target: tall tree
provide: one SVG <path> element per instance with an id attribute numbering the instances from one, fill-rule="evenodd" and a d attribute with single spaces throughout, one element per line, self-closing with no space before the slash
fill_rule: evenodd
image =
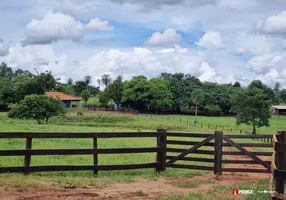
<path id="1" fill-rule="evenodd" d="M 275 83 L 273 90 L 275 95 L 275 97 L 273 101 L 273 104 L 279 105 L 282 101 L 280 97 L 280 83 Z"/>
<path id="2" fill-rule="evenodd" d="M 71 78 L 69 78 L 67 82 L 68 85 L 73 85 L 73 79 Z"/>
<path id="3" fill-rule="evenodd" d="M 87 90 L 83 90 L 80 95 L 84 101 L 87 108 L 87 103 L 90 97 L 90 92 Z"/>
<path id="4" fill-rule="evenodd" d="M 88 75 L 84 77 L 84 80 L 87 86 L 91 83 L 92 79 L 91 76 Z"/>
<path id="5" fill-rule="evenodd" d="M 122 100 L 123 92 L 123 85 L 124 85 L 123 83 L 122 76 L 118 76 L 113 82 L 114 83 L 112 83 L 106 87 L 105 91 L 110 98 L 113 99 L 114 102 L 119 106 Z"/>
<path id="6" fill-rule="evenodd" d="M 237 113 L 237 119 L 236 123 L 239 125 L 244 124 L 252 126 L 253 129 L 252 134 L 256 134 L 256 128 L 259 127 L 265 126 L 269 126 L 269 119 L 271 116 L 270 108 L 271 106 L 271 102 L 272 102 L 264 92 L 263 90 L 255 87 L 249 87 L 246 89 L 242 90 L 233 96 L 232 103 L 232 108 L 235 113 Z"/>
<path id="7" fill-rule="evenodd" d="M 193 101 L 193 102 L 195 105 L 195 119 L 194 123 L 198 122 L 196 121 L 197 117 L 197 112 L 199 103 L 202 101 L 204 95 L 202 90 L 198 89 L 195 89 L 192 93 L 191 97 Z"/>
<path id="8" fill-rule="evenodd" d="M 106 87 L 111 83 L 111 79 L 109 74 L 105 74 L 101 76 L 101 81 Z"/>

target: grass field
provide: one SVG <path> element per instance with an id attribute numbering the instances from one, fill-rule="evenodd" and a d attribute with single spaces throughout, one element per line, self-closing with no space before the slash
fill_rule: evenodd
<path id="1" fill-rule="evenodd" d="M 194 120 L 194 116 L 185 116 L 173 115 L 169 116 L 139 115 L 106 114 L 86 113 L 84 117 L 79 117 L 74 113 L 69 113 L 65 118 L 52 118 L 48 124 L 39 125 L 33 120 L 23 120 L 9 119 L 6 113 L 0 113 L 0 132 L 104 132 L 131 132 L 154 131 L 159 128 L 164 128 L 169 131 L 180 132 L 212 133 L 215 131 L 214 127 L 208 128 L 207 124 L 221 125 L 226 129 L 233 129 L 231 132 L 227 130 L 227 134 L 237 134 L 240 129 L 252 130 L 246 126 L 237 127 L 235 123 L 235 118 L 231 117 L 198 117 L 199 125 L 194 128 L 191 124 Z M 154 169 L 140 169 L 142 170 L 118 171 L 100 171 L 98 176 L 95 176 L 92 171 L 70 172 L 58 172 L 36 173 L 27 176 L 16 174 L 4 174 L 0 175 L 0 185 L 4 186 L 19 187 L 60 188 L 93 187 L 101 187 L 115 181 L 122 181 L 129 182 L 141 178 L 155 179 L 159 177 L 154 174 Z M 92 148 L 92 139 L 33 139 L 33 149 L 64 148 Z M 68 164 L 81 165 L 93 164 L 92 156 L 74 156 L 32 156 L 31 165 L 61 165 Z M 154 162 L 155 158 L 155 154 L 149 153 L 142 154 L 99 155 L 99 164 L 124 164 Z M 156 144 L 155 138 L 135 139 L 122 138 L 124 139 L 98 139 L 99 148 L 128 147 L 154 147 Z M 274 116 L 271 120 L 271 126 L 258 129 L 259 134 L 271 134 L 275 133 L 279 130 L 286 130 L 286 117 L 282 117 Z M 174 169 L 168 168 L 167 171 L 159 175 L 165 177 L 192 177 L 196 175 L 201 175 L 208 172 L 197 170 L 192 170 Z M 25 149 L 25 139 L 1 139 L 0 145 L 0 149 Z M 23 166 L 23 157 L 2 157 L 0 160 L 0 166 Z M 192 196 L 176 197 L 176 196 L 169 199 L 192 199 Z M 194 162 L 188 164 L 195 164 L 199 165 L 203 163 Z M 197 197 L 205 197 L 198 193 Z M 201 128 L 200 123 L 206 124 Z M 207 150 L 212 147 L 203 147 Z M 193 155 L 195 156 L 199 157 L 202 155 Z M 251 181 L 250 185 L 255 184 Z"/>

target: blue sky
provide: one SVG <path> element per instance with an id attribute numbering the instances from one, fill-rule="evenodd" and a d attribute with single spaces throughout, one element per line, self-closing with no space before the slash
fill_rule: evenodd
<path id="1" fill-rule="evenodd" d="M 0 2 L 0 21 L 1 25 L 0 62 L 5 62 L 15 69 L 19 67 L 33 71 L 35 67 L 40 71 L 52 70 L 55 76 L 59 77 L 65 82 L 69 77 L 77 80 L 82 79 L 86 75 L 90 75 L 94 81 L 103 74 L 108 73 L 114 78 L 118 75 L 122 75 L 126 80 L 136 75 L 144 75 L 148 77 L 158 76 L 162 72 L 174 73 L 178 72 L 189 73 L 197 76 L 202 81 L 225 83 L 239 81 L 244 85 L 255 79 L 259 79 L 269 86 L 273 86 L 277 81 L 286 89 L 286 2 L 282 0 L 204 0 L 200 1 L 194 0 L 143 0 L 49 0 L 11 0 Z"/>

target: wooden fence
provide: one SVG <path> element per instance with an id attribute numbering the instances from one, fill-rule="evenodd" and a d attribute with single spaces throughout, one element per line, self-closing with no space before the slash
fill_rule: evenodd
<path id="1" fill-rule="evenodd" d="M 167 167 L 193 169 L 208 170 L 220 175 L 224 172 L 237 172 L 270 173 L 270 161 L 260 158 L 261 156 L 266 157 L 271 157 L 273 152 L 271 143 L 267 143 L 262 141 L 270 141 L 271 135 L 224 135 L 223 132 L 217 131 L 213 134 L 201 134 L 179 133 L 173 133 L 167 132 L 167 161 L 166 163 Z M 252 151 L 246 148 L 250 148 L 255 147 L 272 148 L 268 151 Z M 179 164 L 175 163 L 178 161 L 186 161 L 199 162 L 199 165 Z M 247 167 L 239 167 L 246 164 L 254 164 L 262 167 L 255 169 Z M 242 156 L 245 155 L 250 159 L 231 159 L 227 156 Z M 188 146 L 193 145 L 191 148 L 187 149 L 177 148 L 179 147 L 173 148 L 172 145 Z M 223 164 L 236 164 L 238 168 L 227 167 Z M 207 155 L 204 158 L 200 157 L 194 157 L 195 154 Z M 239 140 L 243 139 L 250 142 L 245 142 L 233 141 L 238 139 Z M 230 150 L 222 147 L 226 147 L 236 149 L 236 151 Z M 168 153 L 180 153 L 177 155 L 168 155 Z M 197 141 L 199 137 L 203 141 Z M 180 138 L 176 140 L 172 138 Z M 185 138 L 190 138 L 189 141 Z M 192 157 L 187 157 L 188 154 Z M 205 148 L 201 150 L 198 148 Z M 212 167 L 208 165 L 213 164 Z M 261 139 L 263 140 L 256 140 Z"/>
<path id="2" fill-rule="evenodd" d="M 157 172 L 165 170 L 165 165 L 166 139 L 166 134 L 165 130 L 158 129 L 157 132 L 143 132 L 125 133 L 121 132 L 101 133 L 20 133 L 18 132 L 0 133 L 0 139 L 5 138 L 26 138 L 26 150 L 0 150 L 0 156 L 24 156 L 24 166 L 20 167 L 0 167 L 0 173 L 11 172 L 22 172 L 26 174 L 30 172 L 57 171 L 91 170 L 93 170 L 96 175 L 99 170 L 124 170 L 146 168 L 155 168 Z M 89 138 L 93 140 L 93 148 L 89 149 L 32 149 L 32 140 L 35 138 L 74 138 L 72 139 L 81 138 Z M 31 157 L 36 155 L 40 156 L 53 155 L 93 155 L 93 165 L 80 165 L 54 166 L 56 165 L 48 166 L 30 166 L 31 162 Z M 156 160 L 151 163 L 133 164 L 111 165 L 98 165 L 98 154 L 125 154 L 128 153 L 157 153 Z M 150 148 L 116 148 L 102 149 L 98 148 L 98 138 L 141 138 L 143 137 L 149 137 L 157 139 L 157 146 Z"/>
<path id="3" fill-rule="evenodd" d="M 286 199 L 286 197 L 284 194 L 284 182 L 286 179 L 286 131 L 282 131 L 284 132 L 278 132 L 277 135 L 273 135 L 273 142 L 274 150 L 275 150 L 272 157 L 271 169 L 271 173 L 269 185 L 269 191 L 274 191 L 270 193 L 270 199 L 274 200 L 281 199 Z M 273 183 L 275 179 L 275 186 L 273 189 Z"/>
<path id="4" fill-rule="evenodd" d="M 261 151 L 253 151 L 246 148 L 257 148 L 255 147 L 271 148 L 274 146 L 270 143 L 265 143 L 273 137 L 272 135 L 224 135 L 222 131 L 217 131 L 213 134 L 199 133 L 186 133 L 168 132 L 163 129 L 158 129 L 157 132 L 133 132 L 126 133 L 122 132 L 88 133 L 0 133 L 0 138 L 26 138 L 26 149 L 22 150 L 0 150 L 0 156 L 24 156 L 24 166 L 20 167 L 0 167 L 0 173 L 11 172 L 24 172 L 22 173 L 49 171 L 63 171 L 86 170 L 93 170 L 96 175 L 101 170 L 124 170 L 146 168 L 155 168 L 157 172 L 165 171 L 166 167 L 204 170 L 208 170 L 220 175 L 224 172 L 243 172 L 270 173 L 270 161 L 260 156 L 271 157 L 273 153 L 272 148 L 269 152 Z M 32 142 L 34 138 L 89 138 L 93 140 L 93 148 L 87 149 L 32 149 Z M 31 166 L 31 156 L 44 155 L 93 155 L 93 164 L 89 165 L 41 166 Z M 98 165 L 98 154 L 125 154 L 127 153 L 156 153 L 156 158 L 154 162 L 137 164 L 107 165 Z M 140 148 L 114 148 L 104 149 L 98 148 L 98 138 L 141 138 L 144 137 L 150 137 L 158 140 L 156 147 Z M 226 167 L 226 164 L 233 164 L 240 166 L 247 164 L 254 164 L 261 167 L 256 169 L 239 167 Z M 234 155 L 245 155 L 250 159 L 230 159 L 227 157 Z M 198 166 L 192 163 L 199 162 Z M 251 140 L 251 142 L 246 142 L 246 140 Z M 255 139 L 264 139 L 262 140 L 253 140 Z M 229 148 L 237 149 L 235 151 Z M 187 162 L 193 162 L 190 164 Z"/>

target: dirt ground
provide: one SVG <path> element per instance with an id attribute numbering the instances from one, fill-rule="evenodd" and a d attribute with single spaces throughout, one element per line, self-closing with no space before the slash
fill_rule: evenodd
<path id="1" fill-rule="evenodd" d="M 122 200 L 128 199 L 132 200 L 145 199 L 151 199 L 158 197 L 168 196 L 178 194 L 184 195 L 192 192 L 207 191 L 216 186 L 225 186 L 240 183 L 244 181 L 265 179 L 269 178 L 269 174 L 245 173 L 244 174 L 226 173 L 220 176 L 218 180 L 212 172 L 208 173 L 208 174 L 191 178 L 159 178 L 156 180 L 150 180 L 144 179 L 129 183 L 114 183 L 104 188 L 76 189 L 70 189 L 57 191 L 53 190 L 18 189 L 12 188 L 0 188 L 0 199 L 3 200 L 76 200 L 100 200 L 107 199 Z M 202 183 L 190 188 L 181 188 L 176 186 L 176 183 L 185 182 L 197 182 L 199 181 Z M 263 166 L 252 164 L 240 166 L 244 168 L 259 168 L 263 169 Z M 228 159 L 247 159 L 240 156 L 235 155 L 233 156 L 228 156 Z M 233 164 L 230 164 L 226 167 L 238 167 Z M 225 150 L 231 150 L 229 147 Z M 266 160 L 265 158 L 261 157 L 262 159 Z"/>

